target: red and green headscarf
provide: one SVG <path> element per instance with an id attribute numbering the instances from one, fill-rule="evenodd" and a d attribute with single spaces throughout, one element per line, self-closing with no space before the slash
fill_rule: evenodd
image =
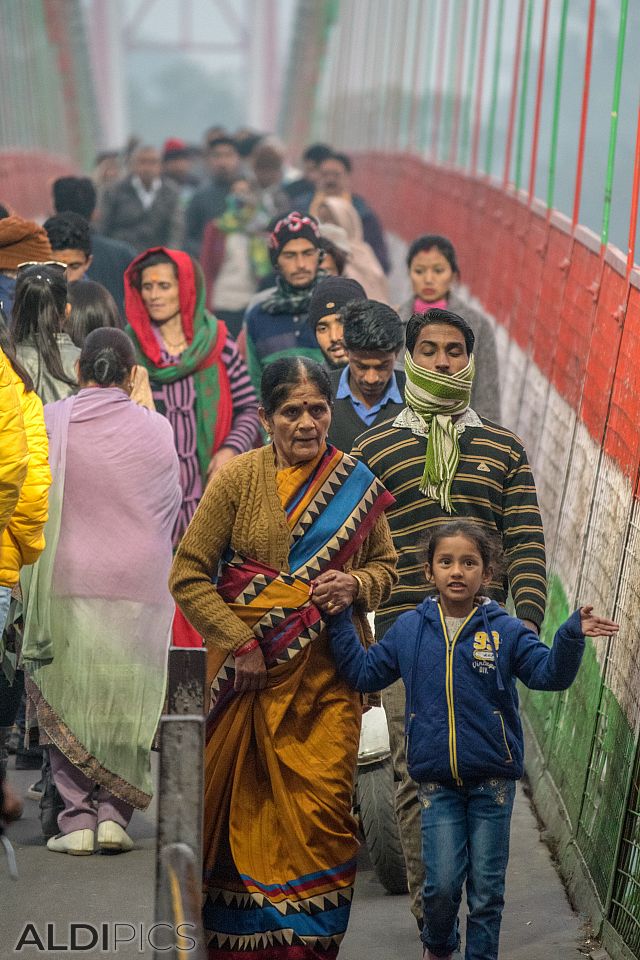
<path id="1" fill-rule="evenodd" d="M 204 478 L 212 455 L 223 443 L 231 428 L 232 418 L 232 403 L 228 375 L 221 358 L 227 337 L 226 325 L 205 310 L 205 291 L 201 269 L 187 253 L 156 246 L 146 251 L 134 259 L 125 273 L 125 310 L 128 323 L 127 332 L 134 342 L 139 362 L 147 368 L 151 381 L 163 385 L 193 375 L 196 397 L 196 437 L 198 458 L 201 471 Z M 161 347 L 155 334 L 140 292 L 140 265 L 150 254 L 164 253 L 175 263 L 178 275 L 180 308 L 183 328 L 188 346 L 176 363 L 166 364 L 161 359 Z"/>

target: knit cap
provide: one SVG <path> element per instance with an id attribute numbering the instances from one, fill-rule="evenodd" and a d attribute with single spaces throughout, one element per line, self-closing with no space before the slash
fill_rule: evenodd
<path id="1" fill-rule="evenodd" d="M 309 304 L 308 320 L 314 332 L 322 317 L 336 313 L 349 302 L 367 300 L 365 290 L 358 281 L 348 278 L 330 276 L 320 282 L 314 291 Z"/>
<path id="2" fill-rule="evenodd" d="M 43 262 L 55 259 L 45 229 L 32 221 L 25 220 L 17 216 L 11 216 L 0 220 L 0 270 L 16 270 L 19 264 L 30 261 Z"/>
<path id="3" fill-rule="evenodd" d="M 318 223 L 313 217 L 294 211 L 277 222 L 274 229 L 269 238 L 269 247 L 272 264 L 276 264 L 278 257 L 286 244 L 292 240 L 301 239 L 308 239 L 314 246 L 319 247 L 320 236 Z"/>

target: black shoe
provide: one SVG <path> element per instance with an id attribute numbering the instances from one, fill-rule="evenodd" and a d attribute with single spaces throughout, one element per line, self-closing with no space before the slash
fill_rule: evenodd
<path id="1" fill-rule="evenodd" d="M 47 748 L 42 769 L 42 776 L 43 790 L 40 800 L 40 818 L 42 833 L 46 838 L 55 837 L 59 833 L 58 822 L 58 815 L 64 810 L 64 804 L 55 785 L 51 772 L 48 749 Z"/>
<path id="2" fill-rule="evenodd" d="M 17 753 L 20 743 L 21 738 L 19 732 L 16 727 L 10 734 L 6 741 L 6 749 L 9 755 L 14 755 Z"/>

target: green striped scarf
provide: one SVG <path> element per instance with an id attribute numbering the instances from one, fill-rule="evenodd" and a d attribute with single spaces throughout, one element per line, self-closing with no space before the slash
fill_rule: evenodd
<path id="1" fill-rule="evenodd" d="M 449 513 L 453 512 L 450 496 L 451 486 L 456 473 L 460 457 L 459 438 L 452 417 L 463 413 L 469 406 L 475 368 L 473 354 L 466 366 L 455 374 L 449 375 L 427 370 L 415 364 L 408 350 L 405 356 L 406 382 L 405 401 L 424 421 L 429 431 L 424 471 L 420 487 L 421 493 L 439 502 L 442 509 Z"/>

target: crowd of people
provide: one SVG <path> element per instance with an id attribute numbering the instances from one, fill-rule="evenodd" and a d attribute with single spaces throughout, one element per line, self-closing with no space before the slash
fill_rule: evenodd
<path id="1" fill-rule="evenodd" d="M 585 636 L 610 636 L 618 627 L 585 605 L 560 628 L 550 649 L 538 637 L 547 602 L 544 534 L 532 475 L 522 441 L 500 423 L 500 380 L 493 325 L 464 295 L 452 240 L 426 231 L 407 248 L 407 298 L 393 305 L 388 280 L 391 265 L 383 228 L 366 200 L 351 190 L 352 159 L 324 143 L 309 146 L 296 173 L 275 137 L 211 128 L 200 151 L 173 137 L 161 151 L 141 143 L 99 157 L 93 177 L 62 177 L 53 184 L 50 216 L 42 226 L 0 208 L 0 824 L 20 816 L 21 800 L 5 780 L 9 751 L 17 768 L 41 771 L 28 796 L 38 799 L 48 851 L 76 856 L 132 850 L 129 820 L 152 796 L 150 753 L 164 704 L 169 644 L 207 647 L 210 695 L 205 756 L 204 921 L 210 958 L 335 958 L 349 918 L 356 869 L 357 831 L 351 809 L 361 716 L 382 690 L 397 781 L 396 809 L 406 862 L 410 900 L 426 960 L 451 956 L 459 945 L 458 914 L 464 883 L 468 901 L 466 960 L 497 958 L 515 783 L 524 770 L 516 679 L 535 689 L 565 690 L 579 671 Z"/>

